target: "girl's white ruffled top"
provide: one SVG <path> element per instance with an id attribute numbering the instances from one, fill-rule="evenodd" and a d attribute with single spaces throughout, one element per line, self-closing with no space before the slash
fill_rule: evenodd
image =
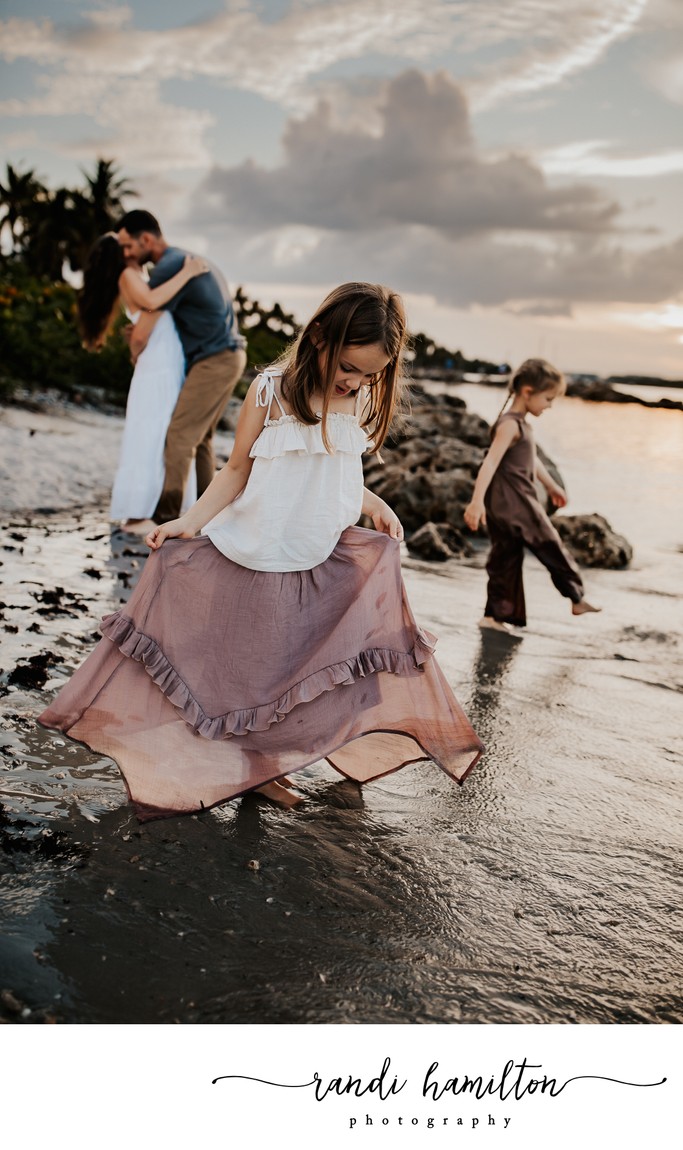
<path id="1" fill-rule="evenodd" d="M 359 421 L 360 389 L 354 413 L 327 413 L 327 436 L 333 452 L 326 451 L 320 424 L 304 425 L 294 415 L 285 414 L 276 391 L 275 379 L 281 374 L 267 370 L 261 376 L 256 397 L 257 406 L 268 408 L 265 423 L 250 452 L 254 464 L 244 491 L 201 530 L 226 557 L 251 570 L 280 572 L 309 570 L 328 559 L 344 530 L 359 521 L 363 496 L 362 453 L 371 445 Z M 274 400 L 281 413 L 277 419 L 270 418 Z"/>

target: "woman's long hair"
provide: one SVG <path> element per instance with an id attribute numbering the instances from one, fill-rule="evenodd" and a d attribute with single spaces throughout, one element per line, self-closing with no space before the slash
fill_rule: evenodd
<path id="1" fill-rule="evenodd" d="M 78 298 L 79 326 L 84 345 L 90 351 L 97 351 L 104 345 L 115 320 L 119 298 L 119 279 L 126 264 L 116 233 L 107 233 L 99 238 L 89 252 L 84 270 L 83 286 Z"/>
<path id="2" fill-rule="evenodd" d="M 326 422 L 335 379 L 344 347 L 380 344 L 389 359 L 387 366 L 372 379 L 369 389 L 369 401 L 362 414 L 362 425 L 368 428 L 374 444 L 372 451 L 378 452 L 388 432 L 394 414 L 400 402 L 403 388 L 403 355 L 406 343 L 406 320 L 403 302 L 398 294 L 381 285 L 355 282 L 341 285 L 329 294 L 306 325 L 291 348 L 278 362 L 283 374 L 282 393 L 298 419 L 305 424 L 313 425 L 319 420 L 312 406 L 312 395 L 323 393 L 322 430 L 325 446 L 330 450 L 326 432 Z"/>

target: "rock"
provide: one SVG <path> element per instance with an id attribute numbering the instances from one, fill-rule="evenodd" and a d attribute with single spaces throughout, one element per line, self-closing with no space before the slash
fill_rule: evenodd
<path id="1" fill-rule="evenodd" d="M 8 677 L 8 685 L 32 689 L 41 689 L 48 679 L 49 671 L 53 668 L 64 662 L 64 656 L 48 651 L 29 657 L 25 663 L 17 664 Z"/>
<path id="2" fill-rule="evenodd" d="M 633 554 L 633 547 L 624 537 L 614 532 L 607 520 L 596 513 L 589 515 L 567 516 L 555 516 L 554 524 L 564 542 L 577 560 L 582 566 L 618 569 L 628 566 Z"/>
<path id="3" fill-rule="evenodd" d="M 0 1003 L 5 1010 L 13 1014 L 20 1014 L 24 1008 L 22 1003 L 16 997 L 11 990 L 7 989 L 0 990 Z"/>
<path id="4" fill-rule="evenodd" d="M 470 554 L 471 550 L 460 532 L 447 523 L 440 523 L 436 524 L 430 521 L 420 528 L 405 541 L 410 554 L 431 562 L 443 562 L 455 557 L 459 557 Z"/>
<path id="5" fill-rule="evenodd" d="M 233 396 L 228 401 L 217 424 L 220 430 L 231 432 L 235 432 L 242 405 L 242 400 Z"/>
<path id="6" fill-rule="evenodd" d="M 623 404 L 634 404 L 651 408 L 662 408 L 683 411 L 683 402 L 666 398 L 651 401 L 632 394 L 618 391 L 606 380 L 573 380 L 568 383 L 566 394 L 571 397 L 576 397 L 593 402 L 609 402 Z"/>
<path id="7" fill-rule="evenodd" d="M 382 448 L 383 464 L 373 456 L 366 456 L 364 463 L 366 481 L 369 487 L 392 506 L 402 521 L 406 534 L 412 535 L 429 522 L 458 530 L 464 527 L 463 510 L 470 500 L 475 478 L 489 443 L 490 433 L 487 423 L 479 417 L 468 412 L 464 403 L 459 397 L 446 394 L 431 395 L 418 385 L 412 385 L 411 411 L 401 419 L 394 435 L 389 437 Z M 438 551 L 441 547 L 433 538 L 429 545 L 426 538 L 421 544 Z M 460 546 L 456 553 L 463 553 Z"/>

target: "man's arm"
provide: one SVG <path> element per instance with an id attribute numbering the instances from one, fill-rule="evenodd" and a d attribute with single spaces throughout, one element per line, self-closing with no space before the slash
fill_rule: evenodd
<path id="1" fill-rule="evenodd" d="M 153 290 L 165 283 L 182 270 L 186 254 L 179 249 L 168 250 L 160 261 L 153 266 L 149 274 L 149 286 Z M 173 312 L 180 299 L 185 293 L 187 285 L 184 286 L 167 302 L 162 305 L 163 310 Z"/>
<path id="2" fill-rule="evenodd" d="M 161 312 L 143 312 L 134 326 L 131 334 L 129 343 L 132 362 L 136 363 L 139 356 L 146 347 L 154 327 L 160 316 Z"/>

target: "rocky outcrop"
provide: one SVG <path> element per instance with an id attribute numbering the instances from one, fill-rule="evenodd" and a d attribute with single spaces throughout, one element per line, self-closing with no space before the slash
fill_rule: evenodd
<path id="1" fill-rule="evenodd" d="M 467 411 L 464 401 L 449 394 L 430 395 L 415 383 L 411 390 L 412 409 L 382 449 L 383 464 L 374 456 L 365 456 L 365 472 L 367 485 L 390 504 L 402 521 L 407 538 L 428 523 L 463 530 L 463 512 L 471 497 L 475 478 L 489 444 L 489 426 L 483 419 Z"/>
<path id="2" fill-rule="evenodd" d="M 461 532 L 446 523 L 436 524 L 430 521 L 422 526 L 413 534 L 407 538 L 406 543 L 409 553 L 418 558 L 433 562 L 444 562 L 453 558 L 467 557 L 472 554 L 472 549 Z"/>
<path id="3" fill-rule="evenodd" d="M 567 516 L 559 515 L 555 517 L 554 524 L 564 542 L 579 563 L 586 567 L 596 567 L 618 569 L 628 566 L 633 554 L 632 546 L 624 537 L 614 532 L 607 520 L 596 512 L 590 515 Z"/>
<path id="4" fill-rule="evenodd" d="M 576 397 L 593 402 L 609 402 L 623 404 L 636 404 L 650 408 L 659 408 L 683 411 L 683 402 L 666 398 L 650 401 L 644 399 L 638 396 L 618 391 L 608 382 L 604 380 L 570 380 L 567 385 L 566 394 L 571 397 Z"/>

